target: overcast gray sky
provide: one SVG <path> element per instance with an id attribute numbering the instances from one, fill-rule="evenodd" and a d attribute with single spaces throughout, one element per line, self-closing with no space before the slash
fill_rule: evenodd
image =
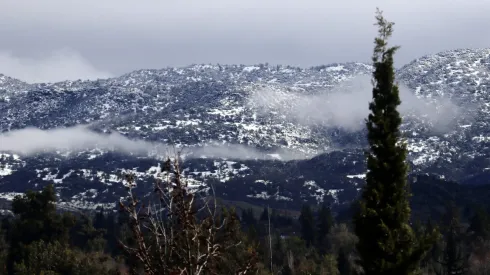
<path id="1" fill-rule="evenodd" d="M 373 25 L 375 8 L 379 5 L 387 19 L 396 23 L 393 42 L 402 46 L 396 57 L 397 67 L 423 55 L 449 49 L 490 47 L 490 0 L 336 0 L 157 0 L 88 0 L 78 1 L 56 0 L 2 0 L 0 4 L 0 73 L 19 78 L 30 82 L 115 76 L 137 69 L 188 65 L 194 63 L 249 64 L 264 63 L 306 66 L 352 61 L 369 62 L 376 29 Z"/>

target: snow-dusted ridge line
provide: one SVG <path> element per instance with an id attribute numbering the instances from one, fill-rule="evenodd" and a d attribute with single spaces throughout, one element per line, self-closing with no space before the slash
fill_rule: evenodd
<path id="1" fill-rule="evenodd" d="M 352 62 L 305 68 L 259 64 L 255 65 L 200 65 L 154 70 L 139 70 L 117 77 L 93 81 L 68 81 L 44 84 L 27 84 L 0 76 L 0 132 L 21 129 L 30 126 L 45 129 L 91 124 L 91 130 L 102 133 L 117 132 L 130 139 L 173 144 L 180 147 L 210 145 L 223 146 L 238 144 L 255 149 L 266 158 L 256 160 L 236 157 L 245 153 L 235 149 L 231 150 L 236 155 L 199 154 L 197 159 L 186 159 L 185 172 L 194 187 L 203 188 L 213 183 L 222 196 L 230 200 L 241 200 L 258 203 L 268 202 L 286 205 L 294 205 L 303 201 L 318 202 L 325 200 L 338 205 L 345 203 L 358 192 L 365 172 L 363 149 L 367 146 L 363 129 L 343 129 L 339 127 L 326 127 L 322 111 L 334 109 L 335 105 L 322 104 L 323 96 L 360 75 L 369 75 L 372 68 L 366 64 Z M 403 134 L 408 146 L 411 173 L 427 173 L 440 175 L 452 180 L 466 180 L 480 177 L 490 166 L 490 49 L 465 49 L 424 56 L 413 61 L 397 70 L 397 77 L 401 84 L 408 87 L 418 101 L 431 103 L 434 110 L 427 108 L 434 115 L 446 106 L 456 106 L 459 112 L 443 114 L 449 119 L 440 125 L 428 115 L 421 115 L 416 112 L 404 112 Z M 20 192 L 30 188 L 38 188 L 50 182 L 54 183 L 63 201 L 83 208 L 116 201 L 125 193 L 118 174 L 125 169 L 137 169 L 140 186 L 150 187 L 154 172 L 149 170 L 162 158 L 155 155 L 139 156 L 106 150 L 83 150 L 67 152 L 60 150 L 50 155 L 22 155 L 18 159 L 0 158 L 0 193 Z M 297 151 L 316 157 L 293 161 L 279 152 L 287 150 Z M 355 97 L 347 104 L 335 103 L 346 110 L 361 97 Z M 359 94 L 369 96 L 369 85 L 358 89 L 367 92 Z M 358 109 L 367 109 L 367 103 L 360 102 Z"/>

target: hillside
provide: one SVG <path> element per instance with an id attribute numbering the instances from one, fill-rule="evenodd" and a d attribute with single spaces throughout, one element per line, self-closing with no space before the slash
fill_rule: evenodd
<path id="1" fill-rule="evenodd" d="M 137 171 L 139 193 L 146 194 L 159 171 L 158 162 L 164 155 L 183 149 L 185 173 L 193 188 L 205 191 L 214 186 L 218 196 L 230 201 L 241 201 L 260 205 L 266 202 L 281 208 L 296 208 L 304 201 L 313 202 L 328 201 L 338 206 L 347 205 L 357 196 L 365 171 L 363 150 L 366 144 L 363 124 L 371 89 L 369 78 L 371 67 L 360 62 L 320 66 L 306 69 L 284 66 L 202 65 L 156 70 L 140 70 L 115 78 L 92 81 L 68 81 L 57 83 L 29 84 L 1 75 L 0 80 L 0 128 L 3 135 L 0 139 L 0 196 L 9 200 L 16 193 L 54 183 L 62 205 L 81 208 L 110 207 L 127 192 L 121 181 L 121 174 L 129 170 Z M 408 142 L 412 174 L 428 174 L 465 185 L 485 184 L 488 178 L 490 129 L 490 49 L 449 51 L 416 59 L 397 71 L 402 93 L 403 131 Z M 15 131 L 30 127 L 53 131 Z M 78 125 L 86 125 L 88 129 L 70 128 Z"/>

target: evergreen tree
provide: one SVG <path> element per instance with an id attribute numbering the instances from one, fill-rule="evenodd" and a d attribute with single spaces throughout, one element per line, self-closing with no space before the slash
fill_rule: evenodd
<path id="1" fill-rule="evenodd" d="M 479 238 L 486 239 L 490 238 L 490 218 L 488 214 L 484 209 L 480 208 L 479 208 L 471 219 L 470 221 L 470 225 L 468 229 L 468 231 L 472 233 L 474 239 Z"/>
<path id="2" fill-rule="evenodd" d="M 315 240 L 315 234 L 314 221 L 313 214 L 311 209 L 307 204 L 303 205 L 299 219 L 301 227 L 301 236 L 302 238 L 305 242 L 307 246 L 309 246 L 313 244 Z"/>
<path id="3" fill-rule="evenodd" d="M 28 190 L 24 195 L 15 197 L 12 203 L 12 211 L 15 216 L 12 222 L 12 227 L 8 236 L 9 240 L 10 248 L 7 267 L 10 274 L 13 270 L 13 264 L 22 260 L 21 258 L 25 251 L 26 247 L 30 244 L 41 240 L 47 243 L 56 242 L 63 244 L 68 244 L 70 228 L 75 224 L 75 219 L 73 215 L 66 213 L 61 215 L 56 212 L 56 195 L 53 185 L 48 185 L 40 192 Z"/>
<path id="4" fill-rule="evenodd" d="M 421 267 L 431 274 L 437 273 L 439 269 L 439 265 L 438 261 L 442 256 L 442 254 L 444 249 L 441 242 L 439 241 L 432 246 L 426 255 L 422 258 L 421 263 Z M 424 228 L 424 232 L 420 235 L 429 234 L 435 230 L 435 228 L 431 219 L 428 219 Z"/>
<path id="5" fill-rule="evenodd" d="M 325 254 L 328 248 L 327 236 L 334 223 L 334 221 L 330 208 L 323 204 L 318 213 L 317 234 L 317 245 L 318 249 L 321 254 Z"/>
<path id="6" fill-rule="evenodd" d="M 93 222 L 93 224 L 94 228 L 99 229 L 106 228 L 107 226 L 107 219 L 102 209 L 99 209 L 95 215 Z"/>
<path id="7" fill-rule="evenodd" d="M 74 216 L 67 213 L 62 215 L 56 213 L 56 195 L 53 185 L 48 185 L 40 192 L 28 190 L 24 195 L 15 197 L 12 203 L 12 210 L 16 218 L 13 224 L 12 237 L 14 242 L 29 243 L 41 239 L 47 241 L 58 241 L 67 242 L 69 238 L 69 228 L 74 225 L 75 221 Z"/>
<path id="8" fill-rule="evenodd" d="M 352 270 L 348 255 L 344 249 L 342 248 L 340 248 L 338 253 L 337 262 L 339 273 L 339 274 L 344 275 L 348 275 L 352 274 Z"/>
<path id="9" fill-rule="evenodd" d="M 283 266 L 282 270 L 281 275 L 292 275 L 294 274 L 290 267 L 288 265 L 284 265 L 286 266 Z"/>
<path id="10" fill-rule="evenodd" d="M 4 229 L 0 227 L 0 274 L 8 274 L 7 271 L 8 256 L 9 246 L 7 241 L 5 237 L 6 237 L 6 233 Z M 2 226 L 5 221 L 6 220 L 2 220 Z"/>
<path id="11" fill-rule="evenodd" d="M 255 226 L 257 223 L 257 221 L 254 214 L 253 209 L 249 208 L 242 212 L 242 215 L 241 220 L 244 225 L 251 225 Z"/>
<path id="12" fill-rule="evenodd" d="M 260 217 L 260 221 L 263 222 L 268 222 L 269 218 L 269 210 L 267 206 L 265 207 L 264 207 L 263 211 Z"/>
<path id="13" fill-rule="evenodd" d="M 275 225 L 277 221 L 279 214 L 278 216 L 278 211 L 276 209 L 272 208 L 270 212 L 271 212 L 270 215 L 270 220 L 271 224 Z"/>
<path id="14" fill-rule="evenodd" d="M 280 234 L 275 234 L 275 237 L 272 249 L 273 264 L 277 266 L 282 266 L 284 262 L 286 254 L 284 247 L 283 241 Z"/>
<path id="15" fill-rule="evenodd" d="M 443 272 L 438 274 L 457 275 L 467 274 L 466 273 L 468 267 L 468 263 L 469 255 L 465 252 L 463 247 L 464 237 L 462 233 L 462 228 L 459 221 L 459 215 L 458 210 L 453 204 L 447 213 L 445 219 L 448 224 L 448 229 L 445 238 L 445 248 L 443 252 L 443 259 L 440 263 L 442 267 Z"/>
<path id="16" fill-rule="evenodd" d="M 409 192 L 407 188 L 407 168 L 406 159 L 407 151 L 405 143 L 401 139 L 400 127 L 402 120 L 397 108 L 400 104 L 399 91 L 395 81 L 395 76 L 393 64 L 393 56 L 398 47 L 387 47 L 387 40 L 392 34 L 394 24 L 385 20 L 381 11 L 377 10 L 376 17 L 379 35 L 375 40 L 375 45 L 373 57 L 373 100 L 369 105 L 370 113 L 366 122 L 370 150 L 367 154 L 367 168 L 366 185 L 363 191 L 360 203 L 360 209 L 355 218 L 355 231 L 359 239 L 357 246 L 360 258 L 360 263 L 366 275 L 400 274 L 398 275 L 412 274 L 418 269 L 419 261 L 430 247 L 430 238 L 423 238 L 418 241 L 409 223 L 411 212 L 409 204 Z"/>
<path id="17" fill-rule="evenodd" d="M 103 251 L 106 245 L 106 241 L 103 237 L 105 233 L 105 229 L 99 229 L 95 228 L 90 217 L 84 214 L 83 214 L 78 218 L 77 222 L 73 228 L 71 228 L 71 243 L 76 246 L 86 251 Z"/>
<path id="18" fill-rule="evenodd" d="M 258 240 L 258 233 L 256 227 L 254 225 L 250 225 L 247 230 L 246 234 L 247 238 L 250 242 L 257 242 Z"/>

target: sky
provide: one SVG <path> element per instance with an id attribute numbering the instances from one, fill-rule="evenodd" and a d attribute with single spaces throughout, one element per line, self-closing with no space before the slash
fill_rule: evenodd
<path id="1" fill-rule="evenodd" d="M 490 0 L 347 0 L 343 1 L 311 0 L 102 0 L 67 1 L 63 0 L 2 0 L 0 4 L 0 73 L 29 82 L 50 82 L 66 80 L 106 78 L 123 74 L 138 69 L 161 68 L 171 66 L 184 66 L 197 63 L 242 64 L 270 63 L 306 67 L 317 65 L 351 61 L 370 62 L 376 28 L 373 24 L 376 7 L 382 9 L 386 18 L 395 22 L 392 44 L 403 46 L 395 56 L 397 68 L 420 56 L 458 48 L 490 48 Z"/>

